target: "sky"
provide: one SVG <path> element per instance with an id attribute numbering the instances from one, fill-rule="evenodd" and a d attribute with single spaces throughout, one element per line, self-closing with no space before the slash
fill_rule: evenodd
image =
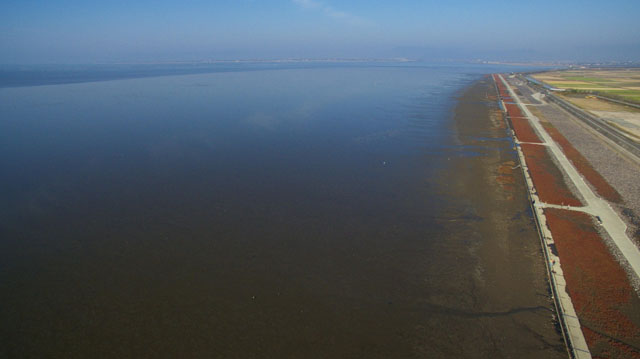
<path id="1" fill-rule="evenodd" d="M 405 58 L 431 60 L 553 61 L 640 61 L 640 0 L 581 1 L 569 0 L 510 1 L 496 0 L 393 0 L 138 0 L 81 1 L 77 0 L 0 0 L 0 64 L 68 64 L 131 62 L 155 62 L 248 59 L 319 58 Z"/>

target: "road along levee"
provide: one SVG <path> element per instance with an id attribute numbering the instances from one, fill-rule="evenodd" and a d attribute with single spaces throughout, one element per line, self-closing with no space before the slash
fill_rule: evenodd
<path id="1" fill-rule="evenodd" d="M 640 321 L 636 318 L 640 311 L 640 302 L 629 281 L 629 276 L 637 278 L 640 261 L 640 252 L 625 233 L 626 226 L 613 210 L 607 201 L 594 193 L 567 157 L 561 147 L 554 140 L 547 130 L 549 123 L 543 123 L 529 111 L 509 83 L 501 75 L 493 75 L 501 96 L 508 117 L 526 121 L 540 139 L 534 142 L 522 141 L 514 127 L 515 140 L 537 219 L 545 254 L 549 261 L 549 275 L 566 340 L 572 356 L 587 359 L 592 351 L 596 357 L 619 357 L 640 358 Z M 602 235 L 610 238 L 610 245 L 630 269 L 628 274 L 620 265 L 603 240 Z M 569 182 L 575 195 L 563 192 L 561 182 Z"/>
<path id="2" fill-rule="evenodd" d="M 531 176 L 519 136 L 528 140 L 535 139 L 530 144 L 544 145 L 537 136 L 517 104 L 513 102 L 514 93 L 510 91 L 499 75 L 493 75 L 498 91 L 500 99 L 500 107 L 505 110 L 515 142 L 521 168 L 526 181 L 536 224 L 539 232 L 544 256 L 547 264 L 547 271 L 553 298 L 562 332 L 570 357 L 574 358 L 585 359 L 592 357 L 581 329 L 580 323 L 567 289 L 559 258 L 555 250 L 555 243 L 552 235 L 547 226 L 543 208 L 534 204 L 541 202 Z"/>
<path id="3" fill-rule="evenodd" d="M 618 215 L 611 207 L 608 202 L 595 194 L 569 160 L 540 123 L 539 119 L 532 114 L 526 106 L 524 106 L 513 90 L 504 79 L 502 76 L 498 76 L 504 84 L 507 90 L 518 105 L 550 151 L 586 203 L 581 207 L 573 208 L 575 209 L 598 217 L 601 224 L 604 229 L 609 235 L 631 267 L 636 276 L 640 277 L 640 250 L 635 246 L 626 233 L 626 225 Z M 537 206 L 544 206 L 543 202 Z"/>

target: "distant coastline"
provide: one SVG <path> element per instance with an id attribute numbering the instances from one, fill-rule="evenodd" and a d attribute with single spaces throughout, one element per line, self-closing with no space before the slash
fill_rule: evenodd
<path id="1" fill-rule="evenodd" d="M 278 70 L 303 69 L 318 67 L 397 66 L 437 66 L 441 65 L 508 66 L 519 67 L 517 64 L 503 64 L 478 61 L 426 61 L 404 58 L 288 58 L 283 59 L 246 59 L 186 61 L 153 62 L 143 63 L 114 63 L 68 64 L 0 64 L 0 88 L 67 84 L 166 76 L 172 76 L 245 71 Z M 553 68 L 559 68 L 559 66 L 540 65 L 523 65 L 531 70 L 542 67 Z M 493 68 L 486 72 L 494 72 Z M 513 69 L 519 71 L 523 69 Z"/>

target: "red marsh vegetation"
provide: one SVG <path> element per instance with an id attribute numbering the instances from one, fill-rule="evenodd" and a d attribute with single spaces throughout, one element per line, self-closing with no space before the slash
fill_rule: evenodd
<path id="1" fill-rule="evenodd" d="M 625 272 L 610 252 L 597 231 L 592 217 L 583 213 L 558 209 L 544 209 L 548 226 L 552 233 L 560 259 L 568 291 L 580 320 L 585 338 L 594 358 L 640 358 L 640 314 L 637 309 L 639 300 L 632 288 Z"/>
<path id="2" fill-rule="evenodd" d="M 542 142 L 537 135 L 529 123 L 528 119 L 522 118 L 515 118 L 511 117 L 511 123 L 516 135 L 517 139 L 522 142 L 537 143 L 542 143 Z"/>
<path id="3" fill-rule="evenodd" d="M 578 206 L 582 206 L 581 202 L 569 189 L 560 170 L 552 160 L 546 146 L 530 144 L 522 144 L 521 147 L 525 156 L 526 162 L 538 195 L 541 201 L 552 204 Z"/>
<path id="4" fill-rule="evenodd" d="M 604 198 L 612 202 L 619 203 L 622 201 L 621 195 L 593 168 L 589 162 L 557 129 L 550 123 L 545 121 L 541 123 L 554 141 L 560 145 L 566 155 L 576 168 L 582 175 L 595 189 L 598 194 Z"/>
<path id="5" fill-rule="evenodd" d="M 511 118 L 518 117 L 525 117 L 518 105 L 514 104 L 505 104 L 506 109 L 508 113 Z"/>

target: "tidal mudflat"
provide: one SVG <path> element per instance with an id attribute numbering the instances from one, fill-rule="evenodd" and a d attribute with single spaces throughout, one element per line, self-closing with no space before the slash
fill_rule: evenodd
<path id="1" fill-rule="evenodd" d="M 7 357 L 212 357 L 229 358 L 298 357 L 428 358 L 449 357 L 564 357 L 567 351 L 555 326 L 542 257 L 520 172 L 514 169 L 516 157 L 496 105 L 491 82 L 480 75 L 498 70 L 480 66 L 424 65 L 269 69 L 38 86 L 0 88 L 0 195 L 0 352 Z"/>

